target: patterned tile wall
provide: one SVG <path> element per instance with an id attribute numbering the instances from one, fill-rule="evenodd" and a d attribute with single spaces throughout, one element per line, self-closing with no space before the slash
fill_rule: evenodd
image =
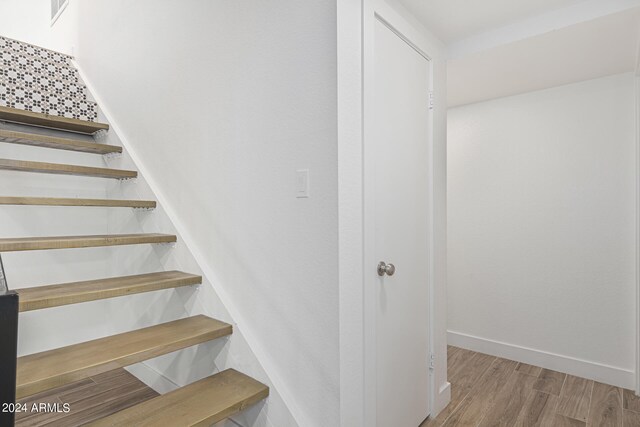
<path id="1" fill-rule="evenodd" d="M 0 106 L 8 107 L 52 115 L 91 121 L 95 121 L 97 117 L 97 107 L 96 103 L 87 99 L 87 88 L 80 80 L 78 73 L 71 61 L 71 57 L 63 54 L 0 36 Z"/>

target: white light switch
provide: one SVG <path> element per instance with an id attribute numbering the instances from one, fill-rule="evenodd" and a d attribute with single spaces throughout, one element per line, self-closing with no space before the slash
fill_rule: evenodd
<path id="1" fill-rule="evenodd" d="M 302 169 L 300 170 L 296 170 L 296 198 L 309 198 L 309 169 Z"/>

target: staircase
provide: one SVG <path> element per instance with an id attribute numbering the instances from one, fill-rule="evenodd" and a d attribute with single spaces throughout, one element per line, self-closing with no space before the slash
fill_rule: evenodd
<path id="1" fill-rule="evenodd" d="M 3 347 L 0 351 L 0 398 L 9 402 L 159 356 L 229 336 L 234 332 L 230 324 L 202 315 L 193 316 L 148 327 L 16 358 L 17 313 L 61 307 L 105 299 L 198 285 L 203 281 L 201 276 L 179 271 L 162 271 L 9 290 L 4 272 L 0 269 L 0 330 L 3 335 Z M 109 125 L 97 122 L 97 105 L 88 98 L 88 92 L 68 56 L 23 43 L 0 37 L 0 121 L 19 125 L 20 130 L 0 128 L 0 143 L 28 146 L 49 150 L 61 150 L 100 155 L 119 154 L 123 148 L 88 140 L 87 135 L 108 132 Z M 98 426 L 205 426 L 221 421 L 266 398 L 270 392 L 267 386 L 233 369 L 228 369 L 113 414 L 93 423 Z M 14 252 L 164 244 L 176 242 L 178 236 L 159 233 L 18 237 L 0 237 L 0 254 Z M 30 160 L 0 159 L 0 169 L 14 173 L 67 175 L 112 180 L 126 180 L 137 177 L 137 171 Z M 154 200 L 124 200 L 38 196 L 22 196 L 18 194 L 0 194 L 0 209 L 8 209 L 12 206 L 31 206 L 35 209 L 49 206 L 150 209 L 157 208 Z M 14 425 L 13 414 L 2 413 L 0 417 L 0 425 Z M 58 131 L 54 137 L 36 128 L 44 128 Z"/>

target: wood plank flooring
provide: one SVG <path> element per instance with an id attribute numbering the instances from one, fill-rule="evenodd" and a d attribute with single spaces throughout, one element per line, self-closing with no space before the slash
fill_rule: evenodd
<path id="1" fill-rule="evenodd" d="M 158 393 L 153 390 L 123 369 L 118 369 L 108 372 L 22 399 L 19 403 L 27 405 L 27 411 L 16 413 L 16 427 L 47 426 L 47 427 L 60 426 L 71 427 L 83 425 L 158 396 Z M 37 411 L 31 411 L 34 403 L 57 405 L 61 412 Z M 63 406 L 64 402 L 69 404 L 69 411 L 65 414 Z M 50 409 L 55 407 L 50 405 Z"/>
<path id="2" fill-rule="evenodd" d="M 420 427 L 482 426 L 527 427 L 531 426 L 552 427 L 640 427 L 640 398 L 631 391 L 562 373 L 450 346 L 448 350 L 448 376 L 451 383 L 451 402 L 436 418 L 426 420 Z"/>
<path id="3" fill-rule="evenodd" d="M 449 379 L 452 384 L 452 401 L 435 420 L 426 420 L 421 427 L 442 426 L 486 426 L 603 427 L 607 426 L 628 427 L 640 427 L 640 400 L 633 392 L 593 381 L 458 348 L 449 347 Z M 37 426 L 59 426 L 72 427 L 86 424 L 158 396 L 156 392 L 152 390 L 123 369 L 117 369 L 57 388 L 33 395 L 19 401 L 31 408 L 33 403 L 70 404 L 70 412 L 19 412 L 16 417 L 16 427 Z"/>

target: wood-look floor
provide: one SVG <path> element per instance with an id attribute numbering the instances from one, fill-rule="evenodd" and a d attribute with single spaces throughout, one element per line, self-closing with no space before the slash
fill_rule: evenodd
<path id="1" fill-rule="evenodd" d="M 421 427 L 444 426 L 481 426 L 608 427 L 640 427 L 640 399 L 631 391 L 541 368 L 449 346 L 448 375 L 451 385 L 451 402 L 436 418 L 425 421 Z M 16 417 L 16 427 L 37 426 L 54 426 L 75 427 L 97 420 L 159 395 L 123 369 L 118 369 L 28 397 L 19 401 L 31 409 L 34 403 L 70 404 L 70 412 L 19 412 Z"/>
<path id="2" fill-rule="evenodd" d="M 562 373 L 487 355 L 455 347 L 448 347 L 448 377 L 451 384 L 451 402 L 436 418 L 425 421 L 421 427 L 444 426 L 490 426 L 519 427 L 532 426 L 555 427 L 640 427 L 640 399 L 631 391 Z"/>
<path id="3" fill-rule="evenodd" d="M 158 396 L 158 394 L 124 369 L 117 369 L 57 388 L 24 398 L 18 402 L 27 405 L 27 412 L 16 412 L 16 427 L 34 426 L 61 427 L 71 427 L 80 426 L 115 413 L 124 409 Z M 39 404 L 58 404 L 59 412 L 48 412 L 43 405 L 43 412 L 32 411 L 34 403 Z M 63 403 L 69 403 L 69 412 L 65 413 Z M 54 409 L 56 406 L 49 406 L 49 410 Z"/>

